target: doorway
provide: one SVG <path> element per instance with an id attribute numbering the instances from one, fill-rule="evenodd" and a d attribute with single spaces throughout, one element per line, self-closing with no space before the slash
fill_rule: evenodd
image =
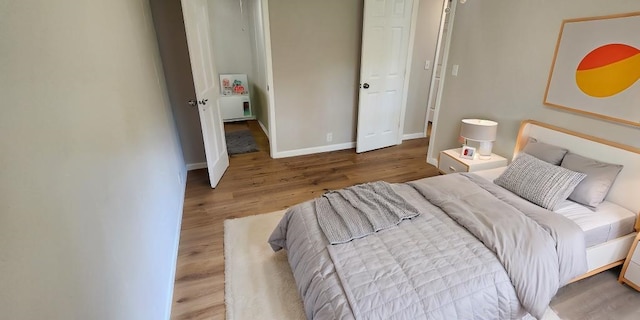
<path id="1" fill-rule="evenodd" d="M 163 69 L 167 87 L 187 169 L 191 170 L 207 168 L 207 159 L 205 155 L 203 133 L 201 126 L 201 119 L 195 99 L 196 95 L 186 35 L 185 24 L 181 0 L 149 0 L 155 31 L 162 60 Z M 212 7 L 216 6 L 215 11 L 223 15 L 228 14 L 232 19 L 234 24 L 215 25 L 208 28 L 210 35 L 217 29 L 224 30 L 226 34 L 240 35 L 222 43 L 231 48 L 228 52 L 220 48 L 222 60 L 231 59 L 230 64 L 223 61 L 217 63 L 212 79 L 219 89 L 219 74 L 223 72 L 245 73 L 250 81 L 248 88 L 250 104 L 252 111 L 247 119 L 248 127 L 253 128 L 252 123 L 257 124 L 262 133 L 256 134 L 256 141 L 262 146 L 263 136 L 269 136 L 269 104 L 267 63 L 265 55 L 266 45 L 265 29 L 262 9 L 267 0 L 257 0 L 243 1 L 242 7 L 239 0 L 205 0 L 207 4 L 207 15 L 219 14 L 213 12 Z M 244 52 L 244 55 L 233 54 L 240 51 Z M 209 39 L 214 40 L 212 34 Z M 192 105 L 187 102 L 193 100 Z M 267 147 L 262 149 L 271 150 Z M 245 48 L 241 50 L 236 47 Z"/>
<path id="2" fill-rule="evenodd" d="M 425 122 L 425 134 L 430 143 L 431 135 L 433 130 L 435 118 L 436 103 L 440 86 L 443 84 L 442 80 L 443 66 L 445 50 L 445 46 L 447 37 L 450 32 L 450 22 L 451 0 L 445 0 L 442 10 L 440 25 L 436 45 L 436 53 L 434 59 L 434 63 L 433 72 L 431 76 L 431 84 L 429 88 L 429 93 L 427 101 L 427 110 Z"/>
<path id="3" fill-rule="evenodd" d="M 253 139 L 256 144 L 256 148 L 269 152 L 268 127 L 268 117 L 269 113 L 265 35 L 262 10 L 263 1 L 256 1 L 230 0 L 226 1 L 208 0 L 213 55 L 220 82 L 220 109 L 224 123 L 225 136 L 227 140 L 227 149 L 231 155 L 237 153 L 233 150 L 245 151 L 252 150 L 249 146 L 243 144 L 247 141 Z M 239 140 L 241 148 L 237 149 Z"/>
<path id="4" fill-rule="evenodd" d="M 429 138 L 429 142 L 427 152 L 427 162 L 435 166 L 438 165 L 437 155 L 434 149 L 433 142 L 437 133 L 438 124 L 437 121 L 440 110 L 441 100 L 447 70 L 448 58 L 456 7 L 456 1 L 449 0 L 445 0 L 445 5 L 443 9 L 440 30 L 438 38 L 436 59 L 436 68 L 432 76 L 432 84 L 429 94 L 429 102 L 425 124 L 425 131 Z"/>

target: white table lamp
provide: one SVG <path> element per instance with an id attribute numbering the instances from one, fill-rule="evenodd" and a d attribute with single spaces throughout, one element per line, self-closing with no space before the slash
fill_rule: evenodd
<path id="1" fill-rule="evenodd" d="M 475 119 L 463 119 L 460 135 L 466 140 L 475 141 L 479 143 L 478 153 L 479 159 L 484 160 L 490 159 L 493 143 L 495 141 L 497 132 L 497 122 L 489 120 Z"/>

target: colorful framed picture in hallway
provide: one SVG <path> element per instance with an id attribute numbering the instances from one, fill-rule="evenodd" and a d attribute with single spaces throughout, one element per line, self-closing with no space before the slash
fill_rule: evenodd
<path id="1" fill-rule="evenodd" d="M 545 93 L 544 103 L 550 106 L 634 126 L 640 126 L 640 108 L 638 104 L 640 100 L 640 38 L 637 33 L 640 28 L 640 12 L 629 13 L 607 16 L 564 20 L 559 35 Z"/>

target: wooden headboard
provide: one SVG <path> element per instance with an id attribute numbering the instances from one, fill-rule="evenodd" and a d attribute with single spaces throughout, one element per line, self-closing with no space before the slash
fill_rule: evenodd
<path id="1" fill-rule="evenodd" d="M 574 153 L 604 162 L 625 165 L 613 185 L 606 199 L 639 214 L 640 212 L 640 149 L 611 141 L 532 120 L 524 120 L 521 124 L 514 152 L 514 157 L 524 148 L 530 136 L 540 141 L 565 148 Z M 640 229 L 640 218 L 636 224 L 636 230 Z"/>

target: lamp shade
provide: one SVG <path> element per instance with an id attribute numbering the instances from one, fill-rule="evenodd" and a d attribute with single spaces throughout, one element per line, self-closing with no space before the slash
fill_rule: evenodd
<path id="1" fill-rule="evenodd" d="M 497 132 L 497 127 L 498 123 L 490 120 L 472 119 L 462 119 L 462 125 L 460 135 L 468 140 L 477 141 L 495 141 Z"/>

